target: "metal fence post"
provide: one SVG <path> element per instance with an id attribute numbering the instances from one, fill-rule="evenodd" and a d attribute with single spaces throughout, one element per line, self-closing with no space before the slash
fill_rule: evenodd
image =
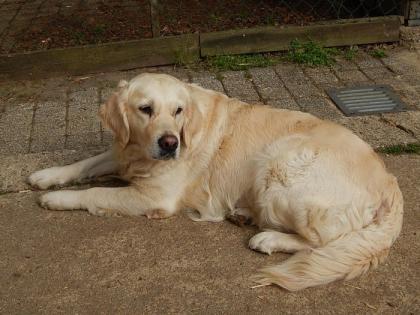
<path id="1" fill-rule="evenodd" d="M 410 26 L 419 26 L 420 24 L 420 0 L 412 0 L 408 1 L 407 15 L 406 20 L 407 18 L 407 25 Z"/>
<path id="2" fill-rule="evenodd" d="M 159 11 L 159 5 L 158 0 L 150 0 L 150 6 L 151 22 L 152 36 L 155 37 L 159 37 L 160 35 L 160 30 Z"/>

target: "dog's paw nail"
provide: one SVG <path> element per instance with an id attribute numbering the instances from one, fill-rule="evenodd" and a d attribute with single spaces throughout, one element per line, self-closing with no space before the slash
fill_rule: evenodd
<path id="1" fill-rule="evenodd" d="M 156 209 L 154 210 L 149 211 L 146 213 L 145 214 L 148 219 L 160 219 L 167 218 L 168 216 L 167 212 L 163 210 L 159 209 Z"/>

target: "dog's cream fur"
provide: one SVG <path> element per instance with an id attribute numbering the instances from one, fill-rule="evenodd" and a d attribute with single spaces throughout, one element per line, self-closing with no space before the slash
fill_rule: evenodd
<path id="1" fill-rule="evenodd" d="M 220 221 L 230 214 L 247 214 L 263 231 L 252 237 L 249 243 L 250 248 L 269 254 L 278 251 L 295 253 L 291 258 L 278 265 L 262 269 L 254 279 L 261 284 L 275 284 L 293 291 L 330 282 L 339 279 L 351 279 L 363 273 L 383 260 L 400 232 L 403 213 L 403 200 L 395 177 L 387 172 L 382 161 L 368 145 L 348 130 L 331 122 L 321 120 L 307 113 L 275 109 L 265 106 L 252 106 L 213 91 L 179 81 L 167 75 L 157 74 L 142 74 L 129 82 L 122 81 L 118 90 L 100 110 L 102 121 L 116 134 L 113 150 L 69 166 L 49 168 L 32 174 L 28 180 L 33 186 L 43 189 L 56 185 L 117 172 L 132 184 L 128 187 L 114 188 L 95 188 L 79 191 L 58 191 L 45 194 L 41 197 L 41 204 L 50 209 L 61 210 L 84 209 L 95 215 L 123 214 L 128 215 L 145 215 L 151 218 L 163 218 L 171 216 L 181 210 L 187 210 L 193 220 Z M 168 132 L 176 136 L 181 144 L 174 159 L 160 160 L 157 151 L 157 138 Z M 138 110 L 143 105 L 150 105 L 154 112 L 150 117 Z"/>

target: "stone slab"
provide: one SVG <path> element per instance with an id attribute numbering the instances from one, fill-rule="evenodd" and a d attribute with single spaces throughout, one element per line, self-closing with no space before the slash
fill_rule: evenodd
<path id="1" fill-rule="evenodd" d="M 298 104 L 302 111 L 310 113 L 317 117 L 322 119 L 326 119 L 336 121 L 342 118 L 343 116 L 341 113 L 331 101 L 325 98 L 321 97 L 312 97 L 308 98 L 301 98 L 297 100 Z"/>
<path id="2" fill-rule="evenodd" d="M 91 88 L 86 90 L 76 91 L 69 95 L 68 122 L 68 126 L 67 135 L 76 135 L 88 133 L 101 132 L 100 121 L 98 114 L 99 106 L 99 97 L 97 88 Z"/>
<path id="3" fill-rule="evenodd" d="M 100 131 L 96 131 L 98 132 L 90 132 L 82 133 L 67 135 L 65 145 L 66 149 L 82 150 L 88 148 L 94 148 L 102 146 L 102 136 Z"/>
<path id="4" fill-rule="evenodd" d="M 345 83 L 349 83 L 366 82 L 370 80 L 359 70 L 338 70 L 340 71 L 336 71 L 336 74 L 339 79 Z"/>
<path id="5" fill-rule="evenodd" d="M 393 113 L 383 114 L 383 117 L 392 124 L 404 130 L 413 136 L 420 141 L 420 111 L 406 111 L 408 112 Z"/>
<path id="6" fill-rule="evenodd" d="M 363 73 L 371 80 L 376 81 L 374 82 L 379 82 L 385 78 L 392 79 L 393 77 L 393 73 L 389 71 L 386 67 L 382 66 L 383 67 L 373 67 L 365 68 L 363 69 Z"/>
<path id="7" fill-rule="evenodd" d="M 267 102 L 271 100 L 280 99 L 286 99 L 291 97 L 289 92 L 285 87 L 283 83 L 276 73 L 272 68 L 266 67 L 268 68 L 254 68 L 249 70 L 253 81 L 257 88 L 259 93 L 263 99 L 263 100 Z"/>
<path id="8" fill-rule="evenodd" d="M 345 126 L 354 132 L 373 147 L 376 148 L 393 145 L 402 144 L 414 143 L 418 141 L 415 137 L 385 121 L 380 116 L 360 116 L 358 117 L 344 117 L 337 121 L 339 123 Z"/>
<path id="9" fill-rule="evenodd" d="M 100 150 L 92 150 L 90 151 L 85 148 L 79 151 L 73 150 L 63 150 L 52 152 L 45 152 L 25 154 L 21 154 L 6 156 L 0 156 L 0 195 L 11 192 L 17 192 L 31 188 L 26 184 L 26 180 L 29 175 L 35 171 L 45 168 L 55 166 L 66 165 L 84 159 L 101 152 Z"/>
<path id="10" fill-rule="evenodd" d="M 295 64 L 289 64 L 285 63 L 287 64 L 279 64 L 274 66 L 274 68 L 276 72 L 285 84 L 296 85 L 302 85 L 306 84 L 311 81 L 310 80 L 304 73 L 302 69 L 302 68 Z"/>
<path id="11" fill-rule="evenodd" d="M 297 111 L 301 110 L 297 102 L 292 98 L 288 99 L 283 99 L 269 100 L 267 103 L 267 105 L 277 108 L 291 110 Z"/>
<path id="12" fill-rule="evenodd" d="M 363 69 L 370 68 L 375 68 L 383 66 L 383 64 L 380 59 L 372 57 L 371 55 L 361 50 L 359 50 L 356 54 L 353 61 L 354 62 L 361 68 Z"/>
<path id="13" fill-rule="evenodd" d="M 342 84 L 332 70 L 328 68 L 319 67 L 313 68 L 308 67 L 304 71 L 306 75 L 310 78 L 313 83 L 321 89 L 331 88 L 336 87 L 336 88 L 342 86 Z"/>
<path id="14" fill-rule="evenodd" d="M 191 75 L 192 78 L 191 82 L 199 85 L 204 88 L 214 90 L 223 93 L 225 93 L 222 83 L 218 80 L 214 74 L 206 72 L 196 72 Z"/>
<path id="15" fill-rule="evenodd" d="M 60 313 L 83 314 L 112 313 L 185 314 L 193 313 L 204 314 L 294 314 L 298 313 L 304 315 L 326 313 L 341 315 L 374 313 L 383 314 L 417 314 L 420 306 L 417 267 L 420 256 L 420 230 L 418 178 L 420 171 L 420 156 L 383 156 L 388 169 L 397 176 L 405 199 L 403 228 L 386 262 L 362 277 L 346 282 L 341 281 L 295 293 L 290 293 L 273 286 L 251 289 L 253 284 L 250 278 L 260 267 L 279 263 L 291 256 L 279 253 L 268 256 L 247 249 L 247 242 L 257 231 L 253 227 L 239 228 L 226 222 L 219 223 L 193 222 L 181 215 L 165 220 L 149 220 L 145 218 L 111 217 L 96 217 L 80 211 L 49 211 L 39 208 L 36 204 L 39 193 L 21 193 L 0 195 L 0 250 L 2 254 L 0 261 L 0 309 L 6 314 Z"/>
<path id="16" fill-rule="evenodd" d="M 296 100 L 304 98 L 316 97 L 320 97 L 325 95 L 323 90 L 318 89 L 313 83 L 309 82 L 307 84 L 303 85 L 294 85 L 286 83 L 286 86 L 288 90 L 291 94 Z"/>
<path id="17" fill-rule="evenodd" d="M 20 153 L 24 153 L 28 151 L 29 147 L 29 142 L 32 123 L 34 104 L 32 103 L 27 103 L 23 104 L 20 104 L 16 106 L 6 108 L 5 112 L 0 115 L 0 149 L 0 155 L 4 155 Z"/>
<path id="18" fill-rule="evenodd" d="M 66 129 L 66 104 L 64 103 L 46 102 L 48 103 L 38 104 L 34 117 L 34 124 L 32 134 L 31 145 L 30 152 L 53 151 L 64 149 Z"/>
<path id="19" fill-rule="evenodd" d="M 335 58 L 336 62 L 336 63 L 331 67 L 337 71 L 343 71 L 356 70 L 358 69 L 358 65 L 354 62 L 345 58 L 345 57 L 338 56 Z"/>
<path id="20" fill-rule="evenodd" d="M 259 97 L 250 80 L 245 78 L 245 72 L 241 71 L 231 71 L 222 73 L 223 81 L 223 85 L 226 90 L 227 94 L 231 97 L 237 98 L 242 101 L 248 102 L 252 102 L 259 101 Z"/>

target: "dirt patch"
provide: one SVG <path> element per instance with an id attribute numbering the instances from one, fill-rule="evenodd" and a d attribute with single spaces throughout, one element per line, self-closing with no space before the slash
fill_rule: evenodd
<path id="1" fill-rule="evenodd" d="M 103 2 L 99 3 L 97 7 L 93 10 L 85 10 L 81 8 L 77 10 L 71 15 L 66 15 L 60 14 L 38 18 L 26 32 L 15 35 L 16 44 L 13 50 L 14 52 L 76 46 L 142 38 L 150 38 L 151 34 L 148 1 L 139 1 L 138 5 L 134 7 L 123 7 L 117 4 L 111 5 L 107 5 Z"/>
<path id="2" fill-rule="evenodd" d="M 79 5 L 71 15 L 59 14 L 37 18 L 26 31 L 13 35 L 16 42 L 11 52 L 16 52 L 75 46 L 148 38 L 152 37 L 149 1 L 143 0 L 137 0 L 129 7 L 124 1 L 111 3 L 107 1 L 99 2 L 96 7 L 87 8 Z M 208 1 L 184 0 L 182 1 L 160 1 L 160 30 L 162 36 L 176 35 L 188 33 L 218 31 L 230 29 L 269 25 L 297 24 L 301 25 L 318 20 L 333 18 L 329 7 L 324 3 L 309 6 L 306 2 L 302 2 L 286 4 L 278 1 L 240 1 L 236 0 L 226 1 L 219 0 Z"/>

